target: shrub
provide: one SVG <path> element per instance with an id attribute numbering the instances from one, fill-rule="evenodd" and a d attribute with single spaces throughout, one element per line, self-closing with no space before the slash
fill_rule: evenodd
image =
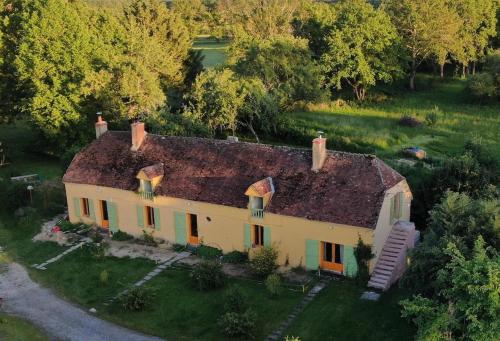
<path id="1" fill-rule="evenodd" d="M 258 250 L 253 253 L 250 263 L 252 271 L 259 277 L 266 277 L 270 274 L 275 271 L 278 266 L 277 264 L 278 252 L 275 248 L 267 246 L 258 249 Z"/>
<path id="2" fill-rule="evenodd" d="M 200 263 L 194 267 L 190 274 L 191 279 L 198 290 L 203 291 L 220 288 L 225 284 L 226 277 L 222 270 L 222 265 L 214 261 L 205 260 Z"/>
<path id="3" fill-rule="evenodd" d="M 94 231 L 91 236 L 92 242 L 95 243 L 99 243 L 103 240 L 103 236 L 97 231 Z"/>
<path id="4" fill-rule="evenodd" d="M 94 259 L 99 260 L 103 259 L 105 256 L 105 252 L 108 245 L 105 243 L 92 243 L 94 244 L 89 244 L 89 248 L 90 252 L 91 255 Z"/>
<path id="5" fill-rule="evenodd" d="M 172 250 L 176 252 L 182 252 L 186 250 L 186 245 L 178 244 L 173 244 L 172 246 Z"/>
<path id="6" fill-rule="evenodd" d="M 24 183 L 11 182 L 10 180 L 4 180 L 0 179 L 0 200 L 6 209 L 10 211 L 14 211 L 19 208 L 28 205 L 29 201 L 29 197 L 28 193 L 26 189 L 26 184 Z"/>
<path id="7" fill-rule="evenodd" d="M 419 120 L 408 114 L 404 114 L 399 120 L 398 123 L 399 125 L 412 128 L 417 127 L 421 125 L 421 123 Z"/>
<path id="8" fill-rule="evenodd" d="M 364 243 L 361 238 L 358 238 L 358 242 L 357 245 L 354 249 L 354 253 L 356 260 L 358 268 L 358 272 L 356 276 L 357 281 L 364 286 L 369 279 L 369 261 L 375 256 L 372 252 L 371 246 Z"/>
<path id="9" fill-rule="evenodd" d="M 301 341 L 299 337 L 293 336 L 288 336 L 288 334 L 285 338 L 285 341 Z"/>
<path id="10" fill-rule="evenodd" d="M 146 309 L 151 305 L 156 294 L 153 290 L 145 286 L 139 287 L 134 286 L 118 297 L 118 299 L 123 308 L 127 310 L 134 311 L 141 311 Z"/>
<path id="11" fill-rule="evenodd" d="M 107 285 L 109 280 L 109 272 L 106 270 L 102 270 L 99 276 L 100 283 L 104 285 Z"/>
<path id="12" fill-rule="evenodd" d="M 248 253 L 242 252 L 235 250 L 228 253 L 223 256 L 223 261 L 227 263 L 238 264 L 245 263 L 248 259 Z"/>
<path id="13" fill-rule="evenodd" d="M 436 125 L 437 122 L 440 114 L 442 114 L 441 109 L 440 111 L 439 107 L 435 106 L 433 110 L 426 114 L 425 121 L 427 125 L 432 126 Z"/>
<path id="14" fill-rule="evenodd" d="M 216 259 L 221 257 L 222 256 L 222 252 L 221 250 L 217 248 L 204 245 L 201 245 L 197 250 L 196 252 L 199 257 L 203 259 L 210 260 Z"/>
<path id="15" fill-rule="evenodd" d="M 158 244 L 155 240 L 153 236 L 154 231 L 152 231 L 149 233 L 145 230 L 143 230 L 143 240 L 145 245 L 154 246 L 154 247 L 158 246 Z"/>
<path id="16" fill-rule="evenodd" d="M 225 301 L 224 308 L 226 312 L 230 312 L 241 313 L 245 311 L 249 308 L 246 299 L 241 290 L 238 286 L 232 286 L 228 291 L 225 297 Z"/>
<path id="17" fill-rule="evenodd" d="M 62 220 L 56 225 L 60 227 L 61 231 L 73 231 L 78 229 L 81 224 L 73 224 L 67 220 Z"/>
<path id="18" fill-rule="evenodd" d="M 133 239 L 133 236 L 125 232 L 121 231 L 116 231 L 118 232 L 113 233 L 112 238 L 113 240 L 120 241 L 125 241 Z"/>
<path id="19" fill-rule="evenodd" d="M 278 297 L 281 292 L 281 277 L 277 274 L 270 274 L 266 279 L 265 284 L 268 291 L 271 295 L 276 297 L 277 295 Z"/>
<path id="20" fill-rule="evenodd" d="M 223 333 L 229 336 L 245 336 L 252 337 L 255 326 L 256 314 L 249 308 L 245 298 L 239 287 L 232 287 L 225 296 L 225 302 L 224 306 L 225 312 L 219 319 L 219 325 Z"/>
<path id="21" fill-rule="evenodd" d="M 224 334 L 234 337 L 239 337 L 243 336 L 252 337 L 255 326 L 256 314 L 250 309 L 241 314 L 233 312 L 228 312 L 222 315 L 219 321 L 219 326 Z"/>

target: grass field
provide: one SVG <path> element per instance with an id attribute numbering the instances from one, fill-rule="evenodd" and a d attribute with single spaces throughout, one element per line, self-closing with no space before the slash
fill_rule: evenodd
<path id="1" fill-rule="evenodd" d="M 500 150 L 500 103 L 481 106 L 470 104 L 465 88 L 465 82 L 460 79 L 443 83 L 437 82 L 430 88 L 413 93 L 395 93 L 382 103 L 370 103 L 341 107 L 332 107 L 288 113 L 288 126 L 283 129 L 293 132 L 293 140 L 306 146 L 319 129 L 324 131 L 329 141 L 329 148 L 351 151 L 376 154 L 386 159 L 398 157 L 402 147 L 415 146 L 423 147 L 431 157 L 441 157 L 454 154 L 461 151 L 465 141 L 469 139 L 479 139 L 494 152 Z M 405 114 L 410 114 L 424 123 L 418 127 L 412 128 L 400 126 L 397 122 Z M 440 110 L 437 123 L 433 126 L 425 125 L 425 116 L 437 106 Z M 420 82 L 430 81 L 429 77 L 423 77 Z"/>
<path id="2" fill-rule="evenodd" d="M 21 319 L 8 315 L 4 313 L 0 313 L 0 340 L 11 341 L 48 341 L 49 339 L 44 333 L 29 323 Z"/>
<path id="3" fill-rule="evenodd" d="M 193 45 L 193 50 L 201 50 L 204 57 L 203 65 L 207 68 L 211 68 L 215 66 L 220 65 L 224 63 L 227 57 L 226 53 L 229 43 L 227 40 L 218 40 L 214 38 L 205 36 L 199 36 L 195 41 Z"/>

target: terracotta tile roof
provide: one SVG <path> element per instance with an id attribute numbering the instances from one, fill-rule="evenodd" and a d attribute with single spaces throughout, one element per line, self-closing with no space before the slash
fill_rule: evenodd
<path id="1" fill-rule="evenodd" d="M 164 174 L 164 167 L 163 163 L 158 163 L 153 165 L 145 167 L 140 170 L 144 172 L 144 173 L 150 180 L 158 176 L 163 176 Z"/>
<path id="2" fill-rule="evenodd" d="M 76 155 L 63 178 L 63 182 L 96 185 L 134 191 L 138 189 L 137 172 L 143 168 L 163 162 L 164 177 L 155 190 L 155 194 L 241 208 L 247 208 L 248 198 L 244 194 L 250 185 L 267 177 L 272 177 L 275 189 L 272 201 L 267 208 L 268 212 L 320 221 L 372 228 L 376 226 L 385 191 L 405 179 L 375 156 L 330 151 L 322 169 L 318 172 L 311 172 L 312 152 L 308 149 L 272 146 L 268 145 L 186 137 L 170 137 L 148 134 L 137 152 L 130 152 L 131 132 L 113 132 L 109 131 L 93 142 Z"/>

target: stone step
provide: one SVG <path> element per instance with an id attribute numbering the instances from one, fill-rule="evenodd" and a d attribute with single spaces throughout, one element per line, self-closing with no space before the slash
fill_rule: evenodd
<path id="1" fill-rule="evenodd" d="M 376 289 L 381 289 L 385 290 L 387 285 L 376 282 L 370 281 L 369 280 L 368 284 L 369 287 L 378 288 Z"/>
<path id="2" fill-rule="evenodd" d="M 370 280 L 370 282 L 377 283 L 381 285 L 386 285 L 388 282 L 388 280 L 379 278 L 377 277 L 372 277 Z"/>
<path id="3" fill-rule="evenodd" d="M 394 269 L 395 267 L 394 263 L 393 265 L 387 265 L 382 263 L 378 263 L 375 268 L 374 271 L 377 269 L 383 269 L 381 270 L 391 271 L 391 273 Z"/>
<path id="4" fill-rule="evenodd" d="M 385 275 L 390 277 L 392 275 L 392 271 L 380 268 L 381 267 L 376 267 L 373 272 L 373 274 L 378 274 Z"/>
<path id="5" fill-rule="evenodd" d="M 393 249 L 400 250 L 404 249 L 404 244 L 398 244 L 390 242 L 389 242 L 385 244 L 384 248 L 389 248 Z"/>
<path id="6" fill-rule="evenodd" d="M 406 240 L 398 239 L 397 239 L 393 237 L 390 237 L 388 238 L 386 243 L 390 243 L 398 245 L 404 245 L 406 244 Z"/>

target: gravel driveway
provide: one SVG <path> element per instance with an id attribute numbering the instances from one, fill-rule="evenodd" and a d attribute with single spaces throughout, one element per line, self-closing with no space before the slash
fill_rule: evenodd
<path id="1" fill-rule="evenodd" d="M 54 340 L 98 341 L 102 340 L 137 341 L 145 341 L 162 340 L 156 337 L 148 336 L 132 331 L 91 315 L 80 308 L 59 298 L 49 290 L 42 287 L 30 279 L 26 270 L 20 265 L 16 263 L 11 263 L 6 272 L 0 274 L 0 295 L 3 299 L 2 310 L 30 321 L 42 329 Z"/>

